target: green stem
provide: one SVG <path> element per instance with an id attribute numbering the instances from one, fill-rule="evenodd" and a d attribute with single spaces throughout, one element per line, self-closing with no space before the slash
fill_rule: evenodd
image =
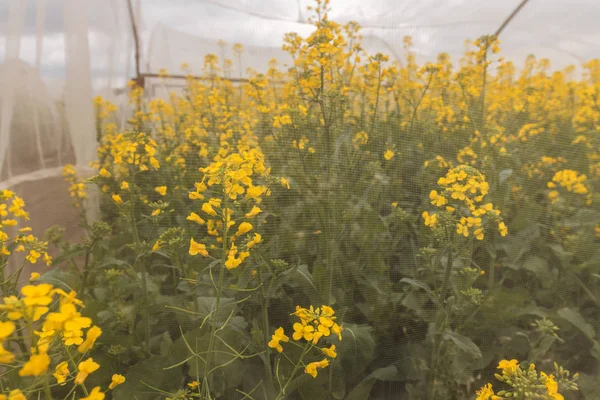
<path id="1" fill-rule="evenodd" d="M 147 273 L 145 263 L 141 262 L 142 284 L 143 296 L 145 320 L 145 330 L 146 334 L 145 347 L 147 352 L 150 353 L 150 337 L 151 333 L 150 328 L 150 317 L 148 296 L 148 292 Z"/>
<path id="2" fill-rule="evenodd" d="M 263 324 L 264 338 L 266 344 L 269 340 L 269 327 L 270 329 L 268 314 L 268 303 L 267 296 L 264 289 L 264 285 L 262 285 L 262 276 L 259 266 L 258 271 L 259 278 L 261 285 L 261 307 Z M 265 368 L 266 376 L 268 381 L 269 389 L 272 390 L 274 382 L 273 384 L 272 368 L 270 356 L 271 353 L 269 348 L 267 347 L 266 361 Z"/>
<path id="3" fill-rule="evenodd" d="M 489 268 L 488 287 L 488 292 L 490 292 L 494 289 L 495 281 L 495 274 L 497 258 L 497 252 L 494 245 L 494 249 L 491 261 L 490 270 Z M 494 242 L 495 238 L 496 237 L 492 237 L 492 243 Z"/>
<path id="4" fill-rule="evenodd" d="M 46 400 L 52 400 L 52 396 L 50 388 L 48 376 L 46 376 L 44 380 L 44 392 Z"/>
<path id="5" fill-rule="evenodd" d="M 75 395 L 74 394 L 75 389 L 76 391 L 77 385 L 73 385 L 73 386 L 66 396 L 65 396 L 63 400 L 65 400 L 71 396 L 71 394 Z"/>
<path id="6" fill-rule="evenodd" d="M 435 400 L 436 392 L 435 380 L 437 376 L 441 347 L 441 334 L 442 330 L 441 327 L 443 323 L 445 314 L 445 298 L 451 276 L 453 260 L 453 251 L 450 246 L 447 260 L 445 273 L 440 294 L 440 302 L 439 302 L 435 325 L 435 333 L 433 350 L 428 389 L 430 392 L 429 400 Z"/>
<path id="7" fill-rule="evenodd" d="M 84 295 L 84 291 L 87 285 L 87 282 L 89 274 L 89 258 L 93 249 L 93 247 L 95 244 L 96 240 L 94 239 L 90 244 L 89 248 L 87 249 L 86 250 L 85 259 L 83 269 L 83 275 L 80 289 L 79 290 L 79 294 L 80 292 L 82 297 Z"/>
<path id="8" fill-rule="evenodd" d="M 209 372 L 212 366 L 214 346 L 215 346 L 215 338 L 217 321 L 222 292 L 222 288 L 226 269 L 225 264 L 228 253 L 228 237 L 229 227 L 227 219 L 224 214 L 223 219 L 224 226 L 221 262 L 218 281 L 216 289 L 216 294 L 215 307 L 212 315 L 210 319 L 211 327 L 211 331 L 207 351 L 207 355 L 203 375 L 202 394 L 201 398 L 210 398 L 210 390 L 208 382 L 209 376 Z M 225 213 L 228 208 L 228 201 L 226 201 L 223 209 Z"/>
<path id="9" fill-rule="evenodd" d="M 20 349 L 23 354 L 28 354 L 28 348 L 25 342 L 24 336 L 19 334 L 17 342 Z M 19 332 L 23 332 L 23 328 L 20 321 L 15 321 L 15 324 Z M 29 324 L 28 328 L 31 329 L 31 324 Z"/>
<path id="10" fill-rule="evenodd" d="M 381 62 L 379 62 L 378 67 L 378 80 L 376 90 L 376 98 L 374 107 L 374 111 L 371 123 L 371 129 L 370 133 L 374 132 L 373 131 L 376 119 L 378 106 L 379 102 L 379 97 L 381 85 L 381 80 L 382 76 L 381 69 Z"/>
<path id="11" fill-rule="evenodd" d="M 280 389 L 280 391 L 275 400 L 281 400 L 285 398 L 285 391 L 286 389 L 289 385 L 296 374 L 301 365 L 303 365 L 303 358 L 312 347 L 310 342 L 307 342 L 307 343 L 299 360 L 295 365 L 293 370 L 292 372 L 285 383 Z"/>
<path id="12" fill-rule="evenodd" d="M 148 291 L 147 272 L 145 264 L 138 253 L 136 256 L 134 269 L 141 272 L 142 275 L 141 280 L 142 284 L 145 330 L 145 338 L 144 347 L 147 353 L 150 354 L 150 337 L 151 333 L 150 328 L 150 317 L 148 295 Z M 133 209 L 131 211 L 131 217 L 135 240 L 136 248 L 138 252 L 141 248 L 141 241 Z"/>

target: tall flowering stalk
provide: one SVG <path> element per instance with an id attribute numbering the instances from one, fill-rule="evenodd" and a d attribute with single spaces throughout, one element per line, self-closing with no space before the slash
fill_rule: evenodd
<path id="1" fill-rule="evenodd" d="M 188 197 L 199 204 L 198 209 L 190 213 L 186 219 L 198 225 L 206 225 L 211 244 L 207 248 L 207 244 L 190 238 L 189 255 L 194 256 L 210 257 L 218 261 L 218 279 L 214 281 L 212 266 L 209 271 L 212 284 L 216 293 L 214 307 L 209 315 L 210 335 L 204 363 L 200 389 L 200 393 L 203 398 L 210 398 L 211 374 L 215 368 L 214 355 L 217 331 L 225 327 L 218 324 L 224 287 L 224 279 L 227 271 L 238 269 L 250 255 L 251 249 L 262 241 L 261 235 L 255 231 L 251 221 L 262 211 L 258 205 L 269 192 L 268 187 L 258 183 L 261 179 L 265 179 L 269 172 L 264 163 L 262 154 L 257 150 L 249 150 L 239 153 L 234 153 L 221 157 L 207 167 L 199 169 L 203 174 L 203 180 L 194 184 L 195 191 L 190 191 Z"/>
<path id="2" fill-rule="evenodd" d="M 425 225 L 432 230 L 436 239 L 441 245 L 439 260 L 440 264 L 443 256 L 447 259 L 445 265 L 441 265 L 444 272 L 437 305 L 430 370 L 430 382 L 429 399 L 436 399 L 436 386 L 434 381 L 437 377 L 442 346 L 442 333 L 447 329 L 446 300 L 454 265 L 454 261 L 463 248 L 473 240 L 482 241 L 485 237 L 486 230 L 495 229 L 504 237 L 509 231 L 500 216 L 500 211 L 494 208 L 494 204 L 484 201 L 489 191 L 489 185 L 482 174 L 477 169 L 467 166 L 459 166 L 448 171 L 445 176 L 439 178 L 438 183 L 440 190 L 432 190 L 429 194 L 430 203 L 436 212 L 423 211 L 422 216 Z M 493 265 L 490 274 L 494 274 Z"/>
<path id="3" fill-rule="evenodd" d="M 286 379 L 282 380 L 279 369 L 282 358 L 278 358 L 275 370 L 275 376 L 279 386 L 279 392 L 275 400 L 284 399 L 287 394 L 286 390 L 296 375 L 299 369 L 304 367 L 304 372 L 314 378 L 318 376 L 318 371 L 327 367 L 337 358 L 336 345 L 332 344 L 328 347 L 321 347 L 324 340 L 330 340 L 335 336 L 341 342 L 343 328 L 337 323 L 335 313 L 331 307 L 324 305 L 315 309 L 312 305 L 308 309 L 297 306 L 294 315 L 299 321 L 293 324 L 292 342 L 286 334 L 283 327 L 277 328 L 267 346 L 274 349 L 293 365 L 293 369 Z M 302 349 L 301 354 L 295 362 L 285 354 L 282 343 L 289 343 Z M 307 362 L 306 357 L 316 361 Z"/>

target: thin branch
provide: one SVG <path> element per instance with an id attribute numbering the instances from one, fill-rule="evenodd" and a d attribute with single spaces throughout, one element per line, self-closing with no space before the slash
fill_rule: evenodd
<path id="1" fill-rule="evenodd" d="M 138 31 L 136 23 L 132 5 L 131 0 L 128 0 L 127 3 L 130 19 L 135 46 L 135 60 L 136 76 L 136 80 L 139 86 L 143 88 L 143 78 L 140 72 L 140 48 Z"/>
<path id="2" fill-rule="evenodd" d="M 499 36 L 505 28 L 511 21 L 521 10 L 527 3 L 530 0 L 522 0 L 522 1 L 505 20 L 495 33 L 494 35 L 498 38 Z"/>

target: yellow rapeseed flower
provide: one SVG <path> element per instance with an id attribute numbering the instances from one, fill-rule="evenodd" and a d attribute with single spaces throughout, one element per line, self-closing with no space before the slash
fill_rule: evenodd
<path id="1" fill-rule="evenodd" d="M 464 235 L 462 236 L 467 237 L 469 236 L 469 231 L 467 226 L 461 223 L 459 223 L 455 226 L 457 226 L 456 232 L 460 235 Z"/>
<path id="2" fill-rule="evenodd" d="M 3 341 L 11 335 L 14 331 L 16 327 L 14 323 L 9 321 L 5 321 L 7 322 L 0 322 L 0 342 Z"/>
<path id="3" fill-rule="evenodd" d="M 540 372 L 542 379 L 546 379 L 544 383 L 547 389 L 547 393 L 552 399 L 557 400 L 564 400 L 564 397 L 559 393 L 558 392 L 558 384 L 555 379 L 553 375 L 548 375 L 543 372 Z"/>
<path id="4" fill-rule="evenodd" d="M 15 389 L 11 391 L 8 396 L 8 400 L 27 400 L 26 396 L 18 389 Z"/>
<path id="5" fill-rule="evenodd" d="M 189 254 L 193 256 L 199 254 L 205 257 L 209 255 L 208 251 L 206 249 L 206 245 L 204 244 L 195 242 L 193 238 L 191 238 L 190 241 Z"/>
<path id="6" fill-rule="evenodd" d="M 514 359 L 508 360 L 504 359 L 499 362 L 497 369 L 501 369 L 503 375 L 511 376 L 512 375 L 516 372 L 518 367 L 519 367 L 519 363 L 518 360 Z"/>
<path id="7" fill-rule="evenodd" d="M 92 373 L 99 369 L 100 365 L 98 363 L 94 362 L 92 358 L 89 358 L 82 362 L 78 364 L 78 373 L 75 379 L 75 384 L 82 385 L 91 372 Z"/>
<path id="8" fill-rule="evenodd" d="M 502 399 L 499 397 L 494 395 L 494 392 L 492 388 L 492 384 L 488 383 L 489 384 L 484 385 L 480 390 L 476 391 L 476 396 L 477 394 L 476 400 L 493 400 Z"/>
<path id="9" fill-rule="evenodd" d="M 217 214 L 215 210 L 213 208 L 211 204 L 207 202 L 202 205 L 202 211 L 203 211 L 207 214 L 212 216 L 216 216 Z"/>
<path id="10" fill-rule="evenodd" d="M 87 397 L 82 398 L 79 400 L 104 400 L 106 395 L 102 392 L 100 387 L 94 387 Z"/>
<path id="11" fill-rule="evenodd" d="M 328 348 L 323 348 L 321 349 L 324 354 L 332 358 L 337 358 L 336 347 L 335 345 L 332 345 Z"/>
<path id="12" fill-rule="evenodd" d="M 440 207 L 446 204 L 447 204 L 447 199 L 443 196 L 439 194 L 436 190 L 432 190 L 429 196 L 431 200 L 431 204 L 435 205 L 436 207 Z"/>
<path id="13" fill-rule="evenodd" d="M 126 379 L 123 375 L 117 374 L 113 374 L 111 380 L 111 382 L 109 386 L 109 390 L 111 390 L 115 388 L 117 386 L 125 382 L 127 380 Z"/>
<path id="14" fill-rule="evenodd" d="M 422 216 L 424 220 L 424 224 L 427 226 L 432 227 L 432 228 L 436 226 L 438 221 L 438 217 L 437 214 L 431 214 L 431 215 L 426 211 L 422 213 Z"/>
<path id="15" fill-rule="evenodd" d="M 482 240 L 484 239 L 484 235 L 483 228 L 478 228 L 473 232 L 476 239 L 478 240 Z"/>
<path id="16" fill-rule="evenodd" d="M 9 351 L 4 348 L 1 342 L 0 343 L 0 363 L 8 364 L 13 362 L 15 358 L 15 355 Z"/>
<path id="17" fill-rule="evenodd" d="M 259 233 L 255 233 L 253 239 L 248 242 L 247 245 L 247 246 L 249 249 L 254 247 L 254 246 L 262 241 L 262 237 Z"/>
<path id="18" fill-rule="evenodd" d="M 191 212 L 186 219 L 187 220 L 194 222 L 198 224 L 205 224 L 205 220 L 200 217 L 199 215 L 194 212 Z"/>
<path id="19" fill-rule="evenodd" d="M 52 301 L 51 293 L 53 286 L 49 284 L 40 284 L 38 285 L 27 285 L 21 288 L 21 293 L 24 295 L 23 302 L 26 306 L 45 306 L 49 305 Z"/>
<path id="20" fill-rule="evenodd" d="M 236 258 L 237 252 L 237 248 L 234 243 L 232 243 L 228 255 L 225 265 L 227 269 L 233 269 L 238 267 L 243 261 L 243 259 L 240 253 L 240 256 Z"/>
<path id="21" fill-rule="evenodd" d="M 156 186 L 154 190 L 162 196 L 165 196 L 167 193 L 167 186 Z"/>
<path id="22" fill-rule="evenodd" d="M 245 218 L 251 218 L 255 216 L 261 212 L 263 211 L 259 208 L 259 207 L 255 205 L 249 212 L 245 214 Z"/>
<path id="23" fill-rule="evenodd" d="M 84 353 L 90 350 L 94 345 L 96 341 L 102 334 L 102 329 L 96 326 L 92 326 L 86 333 L 86 339 L 80 344 L 78 348 L 78 352 Z"/>
<path id="24" fill-rule="evenodd" d="M 314 327 L 311 325 L 304 325 L 300 323 L 294 323 L 293 326 L 294 331 L 293 336 L 292 336 L 294 340 L 298 341 L 302 339 L 309 341 L 313 340 L 314 336 Z"/>
<path id="25" fill-rule="evenodd" d="M 321 360 L 323 361 L 313 362 L 308 364 L 305 369 L 305 373 L 306 373 L 310 375 L 314 378 L 318 377 L 317 376 L 317 369 L 320 368 L 322 369 L 327 367 L 329 365 L 329 361 L 326 359 Z"/>
<path id="26" fill-rule="evenodd" d="M 253 228 L 252 224 L 251 224 L 247 222 L 242 222 L 238 227 L 238 229 L 235 235 L 238 236 L 242 235 L 248 232 Z"/>
<path id="27" fill-rule="evenodd" d="M 45 353 L 40 354 L 35 354 L 31 355 L 29 359 L 23 366 L 19 372 L 19 376 L 40 376 L 44 374 L 47 370 L 51 362 L 50 357 Z"/>
<path id="28" fill-rule="evenodd" d="M 70 371 L 68 367 L 68 361 L 64 361 L 60 363 L 55 367 L 55 371 L 53 375 L 56 379 L 58 384 L 62 385 L 61 386 L 66 384 L 66 378 L 70 373 Z"/>
<path id="29" fill-rule="evenodd" d="M 285 335 L 284 330 L 281 326 L 274 333 L 270 342 L 269 340 L 268 346 L 275 349 L 280 353 L 284 350 L 280 344 L 280 342 L 289 342 L 289 337 Z"/>
<path id="30" fill-rule="evenodd" d="M 508 233 L 508 229 L 504 222 L 500 222 L 498 226 L 499 231 L 501 235 L 502 236 L 506 236 Z"/>

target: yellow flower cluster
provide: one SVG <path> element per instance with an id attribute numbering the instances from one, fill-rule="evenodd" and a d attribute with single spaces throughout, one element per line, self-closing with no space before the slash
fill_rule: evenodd
<path id="1" fill-rule="evenodd" d="M 295 341 L 306 341 L 305 352 L 313 348 L 318 349 L 320 353 L 332 359 L 337 358 L 336 346 L 332 345 L 329 347 L 317 348 L 316 346 L 321 338 L 328 337 L 332 334 L 336 335 L 341 342 L 342 338 L 341 332 L 343 328 L 337 324 L 334 310 L 328 306 L 324 305 L 315 309 L 312 305 L 308 309 L 297 306 L 295 312 L 291 315 L 295 315 L 300 321 L 293 324 L 293 330 L 292 339 Z M 285 333 L 283 327 L 279 327 L 272 336 L 271 340 L 267 345 L 282 354 L 283 348 L 281 342 L 285 343 L 289 342 L 289 338 Z M 322 360 L 309 363 L 305 365 L 305 372 L 316 379 L 318 369 L 323 369 L 329 365 L 329 360 L 325 358 Z"/>
<path id="2" fill-rule="evenodd" d="M 313 147 L 309 146 L 308 145 L 310 141 L 306 136 L 302 136 L 300 139 L 296 140 L 294 139 L 292 142 L 292 148 L 297 149 L 302 151 L 306 150 L 310 153 L 312 154 L 316 153 L 316 151 Z"/>
<path id="3" fill-rule="evenodd" d="M 264 156 L 257 150 L 251 150 L 241 153 L 233 153 L 222 159 L 214 162 L 205 168 L 199 170 L 205 174 L 206 186 L 210 187 L 214 185 L 222 185 L 225 194 L 232 200 L 236 200 L 238 196 L 245 195 L 245 199 L 253 199 L 258 203 L 260 198 L 268 189 L 263 186 L 254 186 L 252 179 L 253 175 L 263 176 L 268 174 L 269 172 L 264 163 Z"/>
<path id="4" fill-rule="evenodd" d="M 61 361 L 57 363 L 52 374 L 59 385 L 64 385 L 71 379 L 75 385 L 83 385 L 87 376 L 101 367 L 90 358 L 76 363 L 70 350 L 70 346 L 77 346 L 77 352 L 84 356 L 94 345 L 103 332 L 100 328 L 92 325 L 92 319 L 80 315 L 77 307 L 83 307 L 83 303 L 72 290 L 68 293 L 47 283 L 43 283 L 36 285 L 27 285 L 21 288 L 21 296 L 5 296 L 0 307 L 1 317 L 0 326 L 0 362 L 10 368 L 18 369 L 18 375 L 22 377 L 30 376 L 39 377 L 48 374 L 53 360 L 67 357 L 67 361 Z M 16 353 L 5 347 L 5 343 L 20 344 L 23 351 L 26 342 L 32 344 L 28 352 L 22 351 Z M 16 388 L 7 395 L 0 394 L 0 398 L 12 399 L 26 396 Z M 111 389 L 126 379 L 120 375 L 114 375 Z M 30 338 L 25 337 L 22 329 L 16 336 L 17 327 L 27 327 L 32 334 Z M 88 399 L 100 399 L 100 388 L 93 390 Z M 69 367 L 77 368 L 77 374 L 73 375 Z M 59 307 L 56 311 L 50 311 L 53 306 Z M 97 393 L 96 398 L 91 395 Z"/>
<path id="5" fill-rule="evenodd" d="M 294 340 L 299 340 L 303 339 L 311 342 L 316 345 L 318 341 L 323 336 L 328 337 L 332 333 L 337 335 L 340 341 L 342 328 L 335 322 L 336 318 L 334 314 L 334 310 L 328 306 L 324 305 L 320 308 L 313 309 L 313 305 L 308 309 L 297 306 L 294 315 L 300 319 L 300 322 L 293 325 L 294 332 L 293 336 Z"/>
<path id="6" fill-rule="evenodd" d="M 157 145 L 156 141 L 146 134 L 142 133 L 127 132 L 114 135 L 105 135 L 102 139 L 102 143 L 98 149 L 98 154 L 101 162 L 99 175 L 106 178 L 110 177 L 115 174 L 125 176 L 131 174 L 130 167 L 134 167 L 136 171 L 146 171 L 150 169 L 157 170 L 161 167 L 157 157 Z"/>
<path id="7" fill-rule="evenodd" d="M 554 203 L 559 199 L 559 192 L 556 190 L 557 186 L 563 188 L 569 192 L 581 195 L 586 195 L 590 192 L 587 186 L 586 187 L 587 176 L 579 173 L 577 171 L 569 169 L 564 169 L 555 173 L 551 181 L 547 183 L 547 187 L 552 190 L 548 194 L 549 199 Z"/>
<path id="8" fill-rule="evenodd" d="M 16 228 L 19 220 L 24 221 L 29 220 L 29 214 L 24 210 L 25 202 L 11 190 L 0 190 L 0 256 L 9 257 L 13 252 L 28 252 L 25 258 L 28 263 L 35 264 L 41 257 L 47 265 L 51 265 L 52 259 L 47 252 L 48 243 L 40 240 L 31 234 L 31 228 L 26 226 L 18 229 L 11 235 L 11 230 Z M 22 268 L 19 268 L 15 277 L 17 281 Z M 13 278 L 12 275 L 9 279 Z"/>
<path id="9" fill-rule="evenodd" d="M 236 240 L 254 229 L 252 223 L 245 221 L 253 218 L 263 211 L 259 206 L 263 196 L 267 196 L 271 193 L 267 186 L 256 184 L 256 178 L 263 178 L 269 175 L 269 170 L 265 166 L 262 154 L 257 148 L 239 153 L 233 153 L 212 163 L 208 166 L 200 169 L 204 176 L 202 182 L 196 182 L 194 191 L 189 192 L 189 199 L 204 201 L 199 212 L 191 212 L 186 219 L 200 225 L 206 224 L 208 234 L 216 237 L 215 241 L 221 243 L 225 240 L 229 245 L 224 264 L 227 269 L 237 268 L 250 254 L 249 250 L 262 241 L 261 235 L 257 233 L 246 241 L 244 250 L 240 250 L 236 244 Z M 189 254 L 193 256 L 199 254 L 205 257 L 209 256 L 206 244 L 200 243 L 190 238 Z M 223 197 L 211 197 L 206 199 L 205 194 L 208 190 L 214 194 L 221 193 Z M 233 227 L 238 224 L 234 234 Z M 199 213 L 203 213 L 206 217 L 201 217 Z"/>
<path id="10" fill-rule="evenodd" d="M 72 291 L 68 293 L 49 284 L 43 283 L 36 285 L 27 285 L 21 288 L 22 297 L 10 296 L 4 298 L 4 303 L 0 305 L 0 310 L 6 312 L 7 320 L 14 321 L 36 322 L 45 316 L 44 320 L 41 325 L 42 330 L 34 333 L 38 338 L 36 346 L 38 352 L 46 353 L 48 347 L 55 338 L 61 340 L 67 346 L 78 345 L 78 351 L 84 353 L 91 349 L 96 340 L 102 333 L 99 327 L 94 326 L 90 328 L 92 322 L 90 318 L 82 317 L 76 307 L 82 307 L 84 303 L 76 297 L 76 293 Z M 58 296 L 59 308 L 57 312 L 50 312 L 49 306 L 55 302 L 54 296 Z M 86 339 L 82 338 L 87 327 Z"/>
<path id="11" fill-rule="evenodd" d="M 522 170 L 530 179 L 534 177 L 543 177 L 547 171 L 546 170 L 550 169 L 559 165 L 567 162 L 567 160 L 562 157 L 542 156 L 537 163 L 527 163 L 523 165 Z"/>
<path id="12" fill-rule="evenodd" d="M 76 208 L 83 208 L 83 200 L 88 199 L 87 187 L 83 180 L 77 176 L 77 173 L 75 168 L 72 164 L 68 164 L 63 167 L 62 175 L 69 184 L 69 193 L 72 199 L 73 199 L 73 203 Z"/>
<path id="13" fill-rule="evenodd" d="M 496 221 L 499 233 L 503 236 L 507 235 L 508 229 L 499 216 L 501 212 L 493 207 L 493 203 L 486 203 L 484 199 L 489 190 L 489 185 L 482 174 L 473 167 L 463 165 L 449 170 L 446 175 L 438 179 L 438 185 L 443 189 L 439 192 L 433 189 L 429 195 L 431 204 L 438 208 L 443 209 L 447 218 L 454 220 L 457 234 L 466 238 L 471 234 L 478 240 L 484 240 L 485 217 Z M 424 211 L 422 215 L 425 225 L 432 228 L 436 227 L 439 221 L 438 214 L 434 214 Z"/>
<path id="14" fill-rule="evenodd" d="M 357 132 L 352 140 L 354 148 L 357 150 L 362 146 L 366 145 L 368 143 L 369 137 L 368 133 L 363 131 L 358 131 L 360 132 Z"/>
<path id="15" fill-rule="evenodd" d="M 558 400 L 564 400 L 564 396 L 559 393 L 559 383 L 553 374 L 549 375 L 542 371 L 538 373 L 534 364 L 532 364 L 526 369 L 522 369 L 517 359 L 510 360 L 501 360 L 498 365 L 497 369 L 501 370 L 501 374 L 495 374 L 496 379 L 508 386 L 509 389 L 500 391 L 496 394 L 491 383 L 485 384 L 481 389 L 476 392 L 476 400 L 500 400 L 504 398 L 517 397 L 523 393 L 529 393 L 529 398 L 534 398 Z M 570 373 L 555 363 L 554 365 L 556 373 L 560 375 L 561 381 L 565 388 L 573 390 L 577 390 L 577 385 L 578 373 L 571 378 Z"/>

